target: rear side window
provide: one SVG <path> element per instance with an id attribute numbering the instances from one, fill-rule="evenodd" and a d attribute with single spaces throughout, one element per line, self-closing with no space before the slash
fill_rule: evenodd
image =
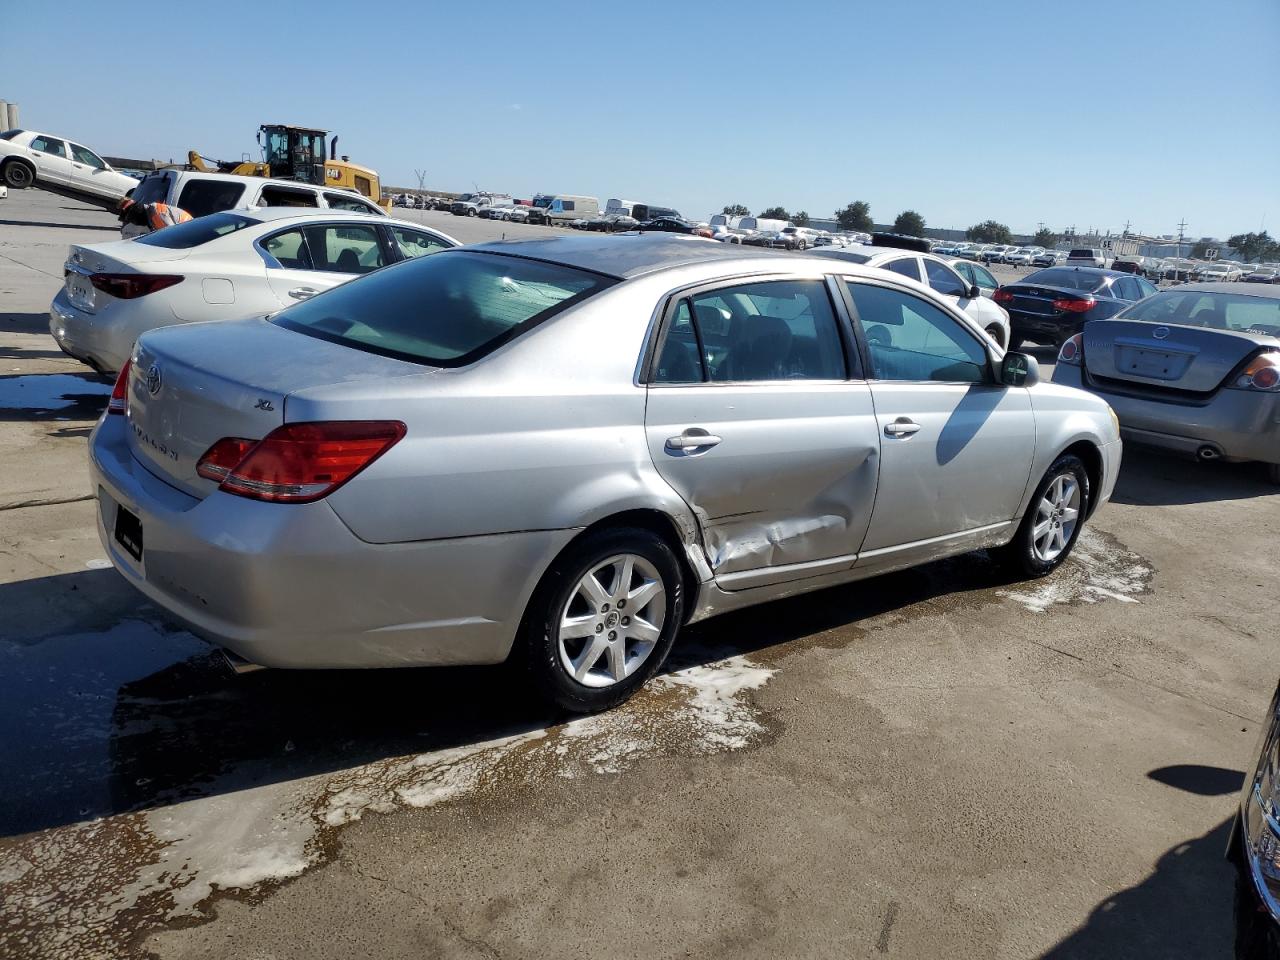
<path id="1" fill-rule="evenodd" d="M 343 285 L 284 310 L 271 321 L 295 331 L 363 351 L 447 368 L 471 363 L 561 311 L 588 298 L 617 282 L 613 279 L 563 266 L 507 256 L 448 250 L 440 255 L 420 257 Z"/>
<path id="2" fill-rule="evenodd" d="M 911 257 L 891 261 L 884 265 L 884 268 L 918 281 L 922 280 L 916 258 Z"/>
<path id="3" fill-rule="evenodd" d="M 235 208 L 239 205 L 245 191 L 245 184 L 229 181 L 207 180 L 196 179 L 188 182 L 181 191 L 177 205 L 193 217 L 201 217 Z"/>
<path id="4" fill-rule="evenodd" d="M 132 199 L 137 203 L 157 203 L 166 202 L 170 187 L 170 178 L 166 175 L 150 175 L 143 179 L 133 192 Z"/>
<path id="5" fill-rule="evenodd" d="M 259 224 L 258 220 L 227 212 L 223 212 L 174 225 L 153 233 L 139 237 L 133 242 L 170 249 L 190 249 L 220 237 Z"/>
<path id="6" fill-rule="evenodd" d="M 331 193 L 326 193 L 325 197 L 329 208 L 368 214 L 381 211 L 376 211 L 367 203 L 349 194 Z"/>
<path id="7" fill-rule="evenodd" d="M 67 158 L 67 151 L 64 142 L 60 140 L 37 135 L 30 143 L 30 148 L 36 151 L 63 158 Z"/>
<path id="8" fill-rule="evenodd" d="M 317 195 L 309 191 L 303 191 L 272 186 L 263 186 L 259 200 L 261 205 L 275 207 L 281 206 L 290 207 L 319 207 Z"/>
<path id="9" fill-rule="evenodd" d="M 658 359 L 655 379 L 659 382 L 743 382 L 789 380 L 840 380 L 846 377 L 843 349 L 827 289 L 821 280 L 763 282 L 726 288 L 684 299 L 678 304 Z"/>

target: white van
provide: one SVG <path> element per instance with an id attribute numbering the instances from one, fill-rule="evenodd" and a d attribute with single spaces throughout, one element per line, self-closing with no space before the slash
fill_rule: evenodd
<path id="1" fill-rule="evenodd" d="M 139 203 L 162 203 L 179 207 L 194 217 L 244 207 L 305 207 L 339 209 L 363 213 L 387 215 L 381 207 L 354 191 L 332 187 L 320 187 L 295 181 L 178 170 L 162 170 L 147 175 L 134 189 L 132 199 Z"/>
<path id="2" fill-rule="evenodd" d="M 605 215 L 633 216 L 632 210 L 639 202 L 629 200 L 612 198 L 606 201 Z"/>
<path id="3" fill-rule="evenodd" d="M 790 222 L 778 219 L 773 219 L 750 217 L 742 217 L 737 226 L 743 230 L 764 234 L 771 234 L 778 233 L 788 227 L 793 226 Z"/>
<path id="4" fill-rule="evenodd" d="M 585 221 L 596 217 L 600 214 L 598 199 L 594 197 L 571 195 L 556 195 L 545 208 L 547 217 L 550 224 L 563 223 L 567 224 L 573 221 Z"/>

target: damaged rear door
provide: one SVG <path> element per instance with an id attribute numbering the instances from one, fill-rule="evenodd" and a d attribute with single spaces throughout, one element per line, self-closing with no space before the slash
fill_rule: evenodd
<path id="1" fill-rule="evenodd" d="M 880 442 L 871 393 L 836 314 L 831 288 L 825 278 L 764 280 L 705 288 L 671 299 L 648 373 L 647 442 L 655 467 L 698 515 L 707 555 L 719 584 L 726 589 L 743 589 L 839 571 L 852 566 L 868 528 L 876 489 Z"/>

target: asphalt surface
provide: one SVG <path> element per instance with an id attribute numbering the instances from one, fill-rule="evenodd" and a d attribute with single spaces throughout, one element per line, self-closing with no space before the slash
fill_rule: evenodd
<path id="1" fill-rule="evenodd" d="M 1007 583 L 981 553 L 712 620 L 688 632 L 669 671 L 627 706 L 567 725 L 531 706 L 504 670 L 226 674 L 210 648 L 167 621 L 107 567 L 94 528 L 84 442 L 110 387 L 59 353 L 46 327 L 67 243 L 113 239 L 111 216 L 50 194 L 13 191 L 0 204 L 0 771 L 0 956 L 213 958 L 482 957 L 1228 957 L 1232 874 L 1221 858 L 1234 801 L 1273 683 L 1280 498 L 1255 465 L 1195 464 L 1129 449 L 1114 501 L 1091 522 L 1072 560 L 1046 581 Z M 410 212 L 465 241 L 543 229 Z"/>

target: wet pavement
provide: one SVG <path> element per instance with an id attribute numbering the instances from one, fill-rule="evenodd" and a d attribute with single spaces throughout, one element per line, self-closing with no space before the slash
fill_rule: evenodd
<path id="1" fill-rule="evenodd" d="M 508 668 L 231 675 L 211 648 L 167 621 L 107 567 L 96 539 L 83 464 L 85 435 L 111 387 L 51 351 L 37 318 L 57 287 L 57 241 L 82 241 L 74 225 L 41 228 L 21 267 L 0 265 L 0 346 L 14 368 L 0 377 L 0 794 L 0 957 L 705 956 L 1209 957 L 1229 955 L 1231 874 L 1221 860 L 1228 816 L 1274 680 L 1275 552 L 1249 548 L 1280 533 L 1280 498 L 1249 465 L 1201 465 L 1130 451 L 1116 494 L 1055 577 L 1011 584 L 982 553 L 721 617 L 691 629 L 664 674 L 631 702 L 600 717 L 567 720 L 532 705 Z M 35 222 L 102 215 L 40 212 Z"/>

